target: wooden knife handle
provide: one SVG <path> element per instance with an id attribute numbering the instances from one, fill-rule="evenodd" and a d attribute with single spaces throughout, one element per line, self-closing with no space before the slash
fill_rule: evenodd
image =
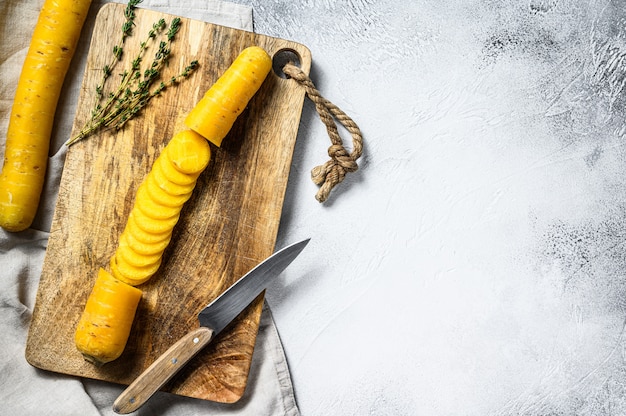
<path id="1" fill-rule="evenodd" d="M 115 413 L 122 414 L 127 414 L 133 412 L 139 408 L 157 391 L 168 381 L 190 360 L 210 342 L 213 336 L 213 330 L 205 327 L 201 327 L 184 336 L 173 345 L 128 386 L 126 390 L 120 394 L 112 406 Z"/>

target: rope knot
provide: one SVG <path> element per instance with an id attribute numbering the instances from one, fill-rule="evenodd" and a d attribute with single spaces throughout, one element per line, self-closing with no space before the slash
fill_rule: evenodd
<path id="1" fill-rule="evenodd" d="M 331 145 L 328 150 L 328 155 L 342 168 L 347 172 L 353 172 L 358 170 L 358 166 L 356 162 L 352 157 L 348 151 L 341 145 Z"/>
<path id="2" fill-rule="evenodd" d="M 311 170 L 311 178 L 316 185 L 321 185 L 316 196 L 316 198 L 320 203 L 325 201 L 330 193 L 331 190 L 345 178 L 346 170 L 332 158 L 322 165 L 316 167 Z"/>
<path id="3" fill-rule="evenodd" d="M 325 125 L 332 144 L 328 150 L 328 154 L 331 159 L 323 164 L 312 169 L 311 176 L 315 184 L 321 186 L 315 198 L 320 202 L 324 202 L 328 197 L 332 189 L 345 178 L 346 173 L 358 170 L 357 160 L 362 154 L 362 134 L 355 122 L 336 106 L 321 95 L 307 75 L 298 67 L 290 62 L 283 67 L 283 72 L 288 76 L 304 86 L 307 95 L 314 103 L 321 120 Z M 334 120 L 339 121 L 351 134 L 353 141 L 353 147 L 352 152 L 346 151 Z"/>

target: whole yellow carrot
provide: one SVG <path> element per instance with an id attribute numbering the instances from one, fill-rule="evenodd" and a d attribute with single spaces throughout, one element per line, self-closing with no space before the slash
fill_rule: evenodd
<path id="1" fill-rule="evenodd" d="M 272 67 L 271 57 L 262 49 L 256 46 L 245 49 L 224 74 L 192 111 L 193 115 L 188 126 L 192 130 L 184 130 L 174 135 L 156 160 L 139 188 L 125 227 L 120 236 L 118 246 L 109 263 L 112 276 L 129 287 L 144 284 L 160 267 L 163 253 L 170 241 L 173 229 L 178 220 L 183 205 L 191 195 L 198 177 L 206 168 L 210 160 L 211 152 L 208 140 L 218 140 L 220 144 L 237 116 L 246 107 L 248 100 L 257 92 Z M 119 328 L 111 327 L 89 332 L 79 325 L 75 339 L 78 348 L 87 359 L 98 364 L 118 355 L 121 337 L 127 338 L 129 334 Z M 98 310 L 106 310 L 106 304 L 120 305 L 114 297 L 100 297 L 105 295 L 92 294 L 89 301 L 98 306 Z M 80 322 L 90 322 L 87 307 Z M 212 112 L 213 107 L 222 110 L 216 113 Z M 91 334 L 95 334 L 99 339 L 90 339 Z M 134 316 L 134 312 L 129 312 L 129 316 Z"/>
<path id="2" fill-rule="evenodd" d="M 0 226 L 8 231 L 22 231 L 31 225 L 37 211 L 45 177 L 53 120 L 62 85 L 74 53 L 79 37 L 92 0 L 45 0 L 33 33 L 29 49 L 23 65 L 17 87 L 6 138 L 5 157 L 0 179 Z"/>

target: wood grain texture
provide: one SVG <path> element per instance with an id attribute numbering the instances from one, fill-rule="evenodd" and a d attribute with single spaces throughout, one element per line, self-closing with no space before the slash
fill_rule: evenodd
<path id="1" fill-rule="evenodd" d="M 133 203 L 135 192 L 161 150 L 176 131 L 182 129 L 185 115 L 245 47 L 255 44 L 262 47 L 272 56 L 282 49 L 294 50 L 300 57 L 301 68 L 308 73 L 311 62 L 310 52 L 302 45 L 289 41 L 182 18 L 182 27 L 177 37 L 166 76 L 174 75 L 195 58 L 202 66 L 189 79 L 152 102 L 137 119 L 130 122 L 120 131 L 105 131 L 73 146 L 68 151 L 26 348 L 26 358 L 33 366 L 49 371 L 124 384 L 128 384 L 184 334 L 198 326 L 197 313 L 231 284 L 273 252 L 304 98 L 304 91 L 293 81 L 270 74 L 219 149 L 214 147 L 212 161 L 200 178 L 192 196 L 185 206 L 160 270 L 149 282 L 141 286 L 143 294 L 127 347 L 120 358 L 99 368 L 85 362 L 73 343 L 74 330 L 100 266 L 107 268 Z M 176 394 L 226 403 L 235 402 L 242 396 L 246 385 L 263 303 L 262 294 L 224 331 L 162 389 Z M 83 125 L 93 104 L 93 94 L 104 64 L 110 60 L 113 43 L 122 21 L 124 4 L 107 4 L 98 12 L 74 126 L 74 133 Z M 163 17 L 169 22 L 173 16 L 139 8 L 134 37 L 127 41 L 125 59 L 130 60 L 144 35 L 158 18 Z"/>

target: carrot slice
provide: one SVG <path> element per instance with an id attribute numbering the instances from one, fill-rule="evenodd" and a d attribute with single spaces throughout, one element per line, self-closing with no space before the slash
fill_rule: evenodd
<path id="1" fill-rule="evenodd" d="M 158 234 L 162 234 L 166 232 L 170 232 L 179 220 L 180 214 L 177 215 L 170 218 L 159 220 L 152 218 L 148 216 L 139 209 L 133 209 L 133 213 L 135 216 L 135 220 L 138 227 L 145 231 L 149 233 Z"/>
<path id="2" fill-rule="evenodd" d="M 121 241 L 122 237 L 126 240 L 126 244 L 130 245 L 135 252 L 145 255 L 150 255 L 158 253 L 162 253 L 167 247 L 172 237 L 171 232 L 166 239 L 157 242 L 149 243 L 143 242 L 139 240 L 131 233 L 123 233 L 120 237 L 120 244 L 125 244 Z"/>
<path id="3" fill-rule="evenodd" d="M 165 154 L 161 154 L 154 163 L 160 164 L 160 167 L 165 178 L 176 184 L 181 185 L 186 185 L 195 184 L 197 179 L 199 175 L 199 171 L 193 174 L 188 174 L 184 173 L 177 169 L 169 158 Z M 163 150 L 167 153 L 168 147 Z M 203 139 L 206 144 L 206 140 Z"/>
<path id="4" fill-rule="evenodd" d="M 167 239 L 171 237 L 172 231 L 168 230 L 162 233 L 155 233 L 147 232 L 139 227 L 136 222 L 135 218 L 135 214 L 131 212 L 127 221 L 126 226 L 122 234 L 130 234 L 137 240 L 143 243 L 149 244 L 153 244 L 160 243 Z"/>
<path id="5" fill-rule="evenodd" d="M 153 175 L 148 175 L 145 180 L 146 190 L 147 192 L 154 201 L 161 205 L 173 207 L 178 207 L 183 205 L 192 195 L 192 191 L 185 194 L 177 195 L 172 195 L 168 193 L 164 190 L 157 184 L 156 180 Z"/>
<path id="6" fill-rule="evenodd" d="M 211 157 L 211 152 L 210 147 L 206 139 L 194 131 L 190 130 L 183 130 L 175 135 L 167 145 L 165 151 L 167 158 L 176 169 L 180 172 L 189 175 L 199 175 L 207 167 Z M 176 181 L 172 178 L 175 183 Z"/>
<path id="7" fill-rule="evenodd" d="M 190 184 L 184 185 L 177 184 L 169 180 L 165 175 L 160 163 L 155 163 L 150 171 L 149 175 L 153 176 L 155 183 L 162 189 L 169 194 L 177 196 L 188 194 L 194 190 L 196 182 Z"/>
<path id="8" fill-rule="evenodd" d="M 135 251 L 131 246 L 126 243 L 128 236 L 123 234 L 120 238 L 120 243 L 115 255 L 131 266 L 139 268 L 142 268 L 150 266 L 160 261 L 160 257 L 162 256 L 162 252 L 157 252 L 153 254 L 142 254 Z"/>
<path id="9" fill-rule="evenodd" d="M 146 186 L 142 184 L 138 189 L 134 206 L 134 210 L 138 209 L 144 213 L 148 217 L 159 220 L 166 220 L 180 214 L 182 206 L 173 207 L 159 204 L 153 199 L 151 197 L 147 192 Z"/>
<path id="10" fill-rule="evenodd" d="M 143 267 L 136 267 L 131 265 L 118 255 L 114 255 L 110 261 L 110 266 L 114 276 L 118 279 L 132 286 L 136 286 L 146 282 L 157 272 L 161 264 L 161 255 L 157 263 Z"/>

